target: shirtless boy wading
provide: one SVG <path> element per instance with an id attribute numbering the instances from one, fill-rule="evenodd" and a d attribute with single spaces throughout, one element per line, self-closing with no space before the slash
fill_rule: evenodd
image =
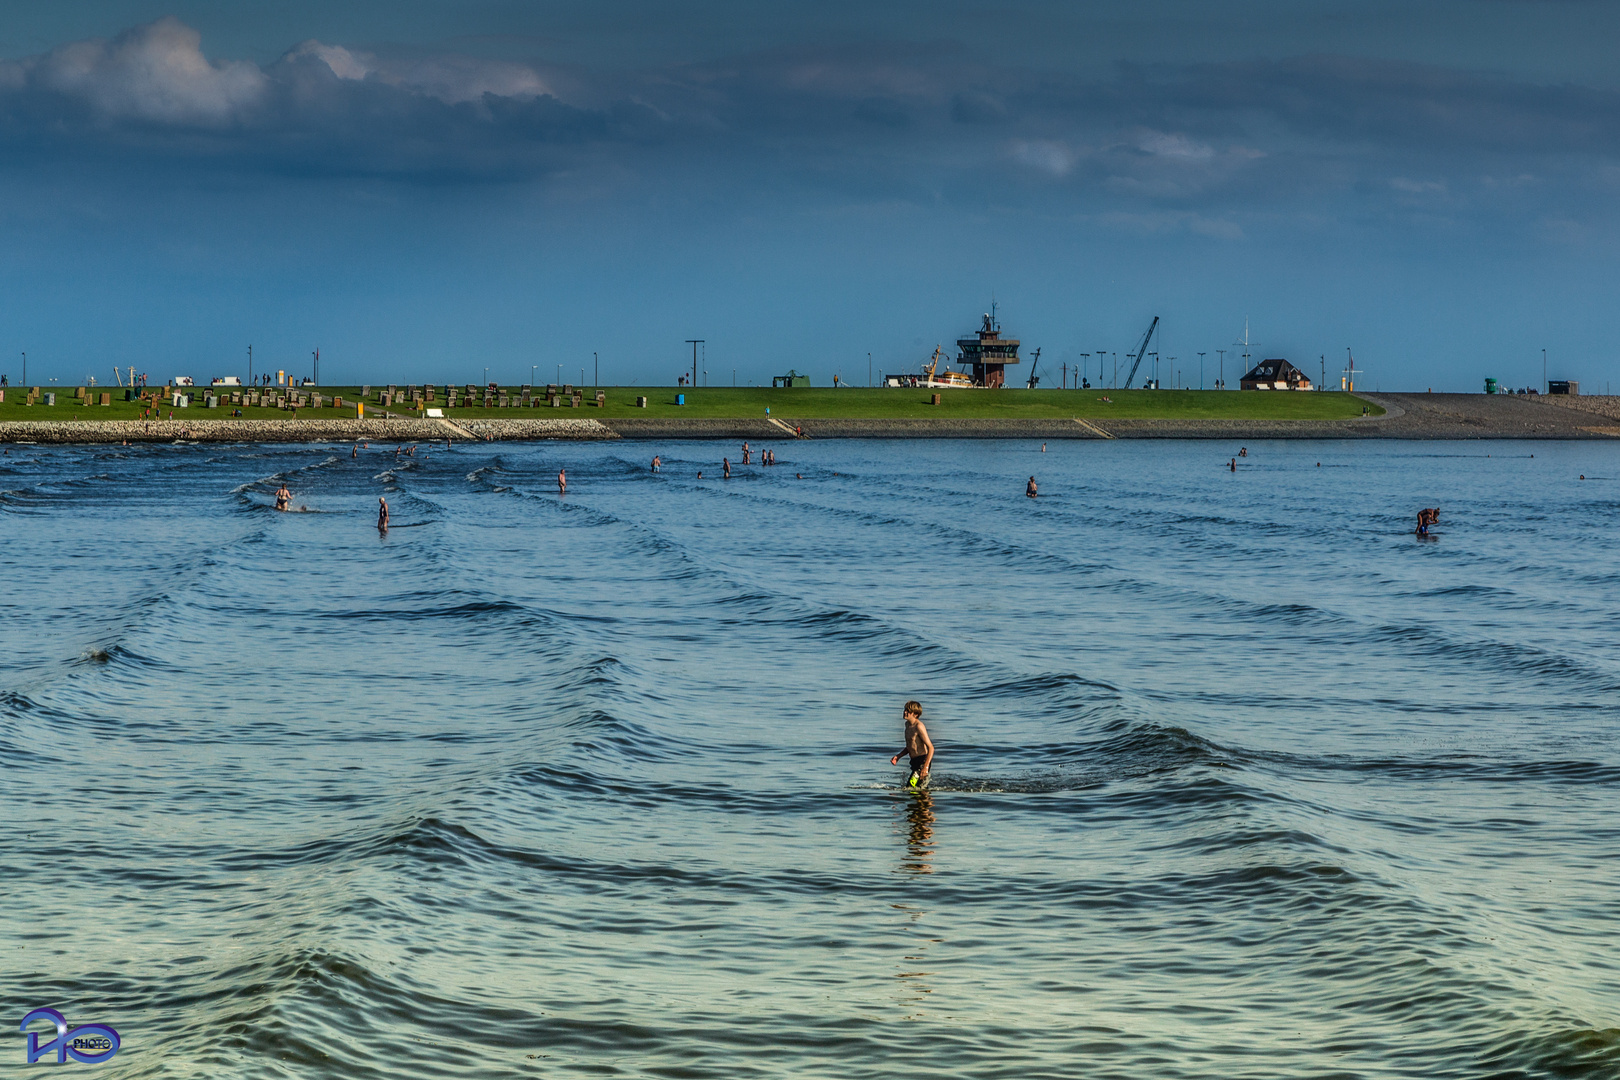
<path id="1" fill-rule="evenodd" d="M 926 785 L 934 752 L 934 747 L 922 722 L 920 703 L 914 700 L 906 702 L 903 712 L 905 748 L 902 752 L 910 756 L 910 770 L 907 787 L 916 788 Z M 900 753 L 891 757 L 891 765 L 898 764 Z"/>

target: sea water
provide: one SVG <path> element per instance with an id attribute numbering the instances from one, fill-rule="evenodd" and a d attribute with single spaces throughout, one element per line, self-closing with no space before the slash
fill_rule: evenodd
<path id="1" fill-rule="evenodd" d="M 735 443 L 460 444 L 396 456 L 393 446 L 10 447 L 0 464 L 4 631 L 0 661 L 0 983 L 13 1025 L 39 1005 L 122 1035 L 103 1077 L 1532 1077 L 1620 1073 L 1620 740 L 1619 448 L 1609 443 L 1252 443 L 1182 442 L 784 441 L 775 467 L 743 466 Z M 929 792 L 902 791 L 901 707 L 918 698 L 938 752 Z M 0 1061 L 22 1068 L 24 1037 L 0 1039 Z M 1432 537 L 1412 535 L 1417 510 L 1441 508 Z M 375 529 L 378 496 L 387 497 L 395 527 Z M 295 512 L 271 509 L 284 482 Z"/>

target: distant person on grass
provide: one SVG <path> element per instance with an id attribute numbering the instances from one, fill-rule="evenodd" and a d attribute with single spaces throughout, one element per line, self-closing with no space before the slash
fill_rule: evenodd
<path id="1" fill-rule="evenodd" d="M 901 753 L 909 754 L 909 771 L 907 787 L 918 788 L 926 785 L 934 755 L 934 747 L 922 722 L 922 709 L 919 702 L 912 700 L 906 702 L 903 709 L 903 734 L 905 746 Z M 900 752 L 891 757 L 891 765 L 898 764 Z"/>

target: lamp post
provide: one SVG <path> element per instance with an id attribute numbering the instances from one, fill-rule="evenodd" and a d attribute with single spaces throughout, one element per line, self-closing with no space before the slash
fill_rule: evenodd
<path id="1" fill-rule="evenodd" d="M 872 380 L 872 359 L 870 351 L 868 354 L 869 364 L 869 388 L 873 385 Z"/>
<path id="2" fill-rule="evenodd" d="M 600 385 L 599 380 L 599 354 L 593 350 L 593 362 L 594 366 L 593 371 L 593 388 Z"/>
<path id="3" fill-rule="evenodd" d="M 248 357 L 248 382 L 251 386 L 253 382 L 252 365 L 252 354 L 253 348 L 251 344 L 247 347 Z"/>
<path id="4" fill-rule="evenodd" d="M 1548 373 L 1547 368 L 1547 350 L 1542 348 L 1544 365 L 1543 394 L 1548 394 L 1550 385 L 1547 378 Z"/>
<path id="5" fill-rule="evenodd" d="M 25 395 L 26 393 L 27 382 L 26 371 L 26 351 L 22 351 L 23 369 L 23 384 L 25 388 Z"/>
<path id="6" fill-rule="evenodd" d="M 692 384 L 695 389 L 698 375 L 698 346 L 705 343 L 703 339 L 686 339 L 686 343 L 693 344 Z"/>
<path id="7" fill-rule="evenodd" d="M 1204 390 L 1204 379 L 1203 368 L 1205 352 L 1199 352 L 1198 354 L 1200 363 L 1199 367 L 1200 377 L 1200 390 Z"/>
<path id="8" fill-rule="evenodd" d="M 1219 390 L 1224 390 L 1224 355 L 1225 349 L 1217 350 L 1219 357 L 1219 372 L 1216 389 Z"/>
<path id="9" fill-rule="evenodd" d="M 532 391 L 535 381 L 535 373 L 537 370 L 537 364 L 531 364 L 531 389 Z"/>

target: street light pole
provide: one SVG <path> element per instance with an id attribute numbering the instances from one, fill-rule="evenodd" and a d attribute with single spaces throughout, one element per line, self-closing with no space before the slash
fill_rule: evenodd
<path id="1" fill-rule="evenodd" d="M 1199 352 L 1200 368 L 1199 366 L 1200 376 L 1200 390 L 1204 390 L 1204 381 L 1203 368 L 1205 352 Z"/>
<path id="2" fill-rule="evenodd" d="M 253 348 L 251 344 L 247 347 L 248 355 L 248 382 L 251 386 L 253 382 L 252 365 L 252 354 Z"/>
<path id="3" fill-rule="evenodd" d="M 22 351 L 23 367 L 23 384 L 25 388 L 25 395 L 26 393 L 27 382 L 26 371 L 26 351 Z"/>
<path id="4" fill-rule="evenodd" d="M 696 387 L 698 374 L 698 346 L 705 343 L 703 339 L 685 339 L 686 343 L 693 344 L 693 354 L 692 383 L 694 388 Z"/>
<path id="5" fill-rule="evenodd" d="M 1547 365 L 1547 350 L 1542 348 L 1544 365 L 1543 394 L 1549 393 L 1549 389 Z"/>

